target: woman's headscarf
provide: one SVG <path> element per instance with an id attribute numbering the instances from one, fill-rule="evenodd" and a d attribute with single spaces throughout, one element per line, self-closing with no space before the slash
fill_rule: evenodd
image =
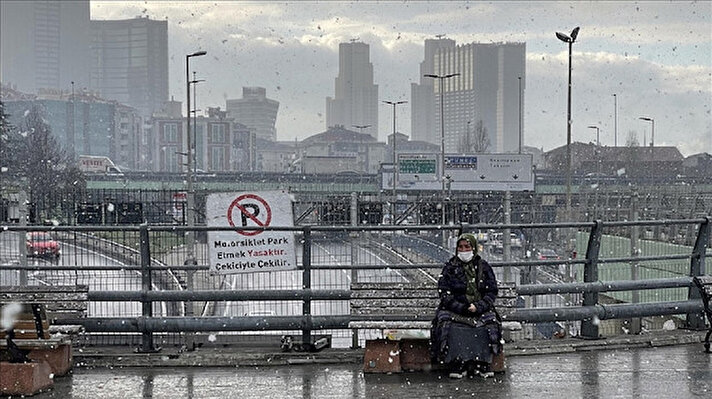
<path id="1" fill-rule="evenodd" d="M 478 243 L 475 235 L 470 233 L 464 233 L 457 237 L 458 238 L 456 242 L 456 253 L 457 251 L 457 246 L 461 240 L 465 240 L 469 242 L 473 249 L 473 254 L 477 256 L 478 250 Z"/>

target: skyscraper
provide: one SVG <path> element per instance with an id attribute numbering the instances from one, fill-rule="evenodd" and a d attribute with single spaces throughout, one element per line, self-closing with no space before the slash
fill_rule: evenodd
<path id="1" fill-rule="evenodd" d="M 425 74 L 434 74 L 434 57 L 436 52 L 441 48 L 454 48 L 456 44 L 454 40 L 439 37 L 436 39 L 426 39 L 424 52 L 425 54 L 424 60 L 420 63 L 420 83 L 411 83 L 411 131 L 413 140 L 426 141 L 431 143 L 440 145 L 439 125 L 435 124 L 436 113 L 440 110 L 435 106 L 434 83 L 433 79 L 424 77 Z"/>
<path id="2" fill-rule="evenodd" d="M 229 117 L 251 129 L 255 132 L 257 138 L 272 141 L 276 141 L 276 130 L 275 126 L 277 114 L 279 106 L 279 102 L 266 98 L 266 89 L 262 87 L 243 87 L 243 94 L 241 99 L 230 99 L 226 100 L 226 110 Z"/>
<path id="3" fill-rule="evenodd" d="M 92 56 L 91 81 L 92 88 L 98 90 L 102 97 L 118 101 L 137 109 L 143 117 L 148 118 L 155 111 L 159 110 L 168 99 L 168 45 L 167 22 L 138 17 L 133 19 L 123 20 L 91 20 L 91 52 Z"/>
<path id="4" fill-rule="evenodd" d="M 28 1 L 0 1 L 0 81 L 28 93 L 37 93 L 38 89 L 70 89 L 73 81 L 77 89 L 89 88 L 89 37 L 90 9 L 89 0 L 57 1 Z"/>
<path id="5" fill-rule="evenodd" d="M 413 138 L 434 143 L 440 143 L 440 89 L 444 90 L 443 95 L 443 107 L 445 131 L 445 152 L 488 152 L 492 153 L 517 152 L 519 147 L 519 124 L 520 106 L 519 77 L 521 78 L 523 92 L 525 83 L 525 55 L 526 51 L 524 43 L 494 43 L 490 44 L 474 43 L 454 46 L 454 42 L 450 43 L 443 42 L 434 50 L 432 57 L 432 73 L 439 75 L 457 73 L 461 75 L 445 80 L 442 89 L 438 80 L 432 79 L 432 104 L 427 101 L 426 85 L 413 85 L 413 113 L 419 105 L 417 114 L 413 115 L 414 123 L 425 125 L 425 129 L 417 130 L 414 124 Z M 428 122 L 419 122 L 417 118 L 424 119 L 421 113 L 433 115 L 432 125 Z M 478 138 L 478 130 L 484 134 Z M 426 107 L 430 107 L 429 113 Z"/>
<path id="6" fill-rule="evenodd" d="M 326 118 L 327 128 L 340 125 L 350 130 L 354 125 L 369 126 L 364 132 L 377 139 L 378 135 L 378 85 L 374 85 L 373 68 L 369 55 L 369 45 L 362 42 L 353 41 L 349 43 L 340 43 L 339 48 L 339 74 L 335 80 L 335 97 L 326 97 Z"/>

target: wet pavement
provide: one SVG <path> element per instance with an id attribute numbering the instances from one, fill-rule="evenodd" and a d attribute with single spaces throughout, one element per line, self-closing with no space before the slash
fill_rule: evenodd
<path id="1" fill-rule="evenodd" d="M 150 367 L 118 366 L 122 364 L 135 364 L 122 357 L 106 357 L 108 366 L 86 366 L 92 355 L 79 355 L 78 362 L 85 364 L 75 368 L 70 376 L 56 378 L 53 390 L 33 396 L 37 398 L 348 398 L 452 398 L 475 397 L 518 398 L 649 398 L 712 398 L 712 354 L 705 353 L 701 343 L 694 343 L 657 346 L 659 337 L 627 343 L 611 341 L 606 345 L 583 345 L 576 347 L 574 342 L 539 343 L 528 350 L 509 348 L 512 355 L 507 357 L 507 371 L 487 380 L 480 377 L 450 380 L 446 373 L 438 371 L 405 373 L 388 375 L 363 373 L 358 358 L 363 353 L 358 351 L 346 352 L 328 348 L 314 356 L 304 354 L 280 359 L 269 356 L 260 361 L 245 355 L 232 366 L 211 367 L 214 361 L 205 350 L 201 366 L 179 367 L 162 365 Z M 165 360 L 171 356 L 163 354 L 157 358 Z"/>

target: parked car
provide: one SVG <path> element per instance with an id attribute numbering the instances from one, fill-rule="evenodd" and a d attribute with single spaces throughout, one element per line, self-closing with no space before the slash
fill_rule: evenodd
<path id="1" fill-rule="evenodd" d="M 27 255 L 33 257 L 51 257 L 58 258 L 60 257 L 61 249 L 60 244 L 55 240 L 52 237 L 48 232 L 28 232 L 26 235 L 26 241 Z"/>
<path id="2" fill-rule="evenodd" d="M 552 249 L 547 248 L 543 248 L 535 251 L 535 255 L 536 259 L 541 260 L 557 260 L 561 259 L 560 255 L 559 255 Z"/>

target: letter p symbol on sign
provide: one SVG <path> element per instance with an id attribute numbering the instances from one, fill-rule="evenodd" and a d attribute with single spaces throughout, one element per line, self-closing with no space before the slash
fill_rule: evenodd
<path id="1" fill-rule="evenodd" d="M 259 215 L 260 211 L 258 206 L 259 205 L 247 203 L 249 204 L 243 204 L 242 207 L 246 209 L 250 209 L 251 211 L 251 215 L 253 219 L 257 217 Z M 243 227 L 247 226 L 248 221 L 248 217 L 244 212 L 242 213 L 241 214 L 241 219 L 242 225 Z"/>

